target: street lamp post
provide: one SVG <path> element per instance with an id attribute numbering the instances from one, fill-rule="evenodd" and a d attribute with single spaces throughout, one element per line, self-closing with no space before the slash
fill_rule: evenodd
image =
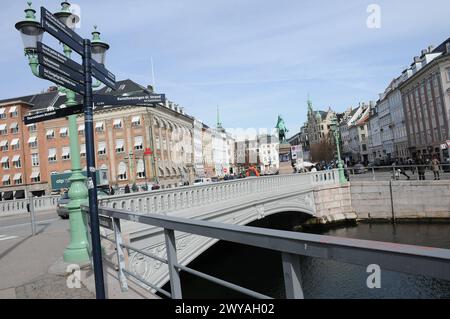
<path id="1" fill-rule="evenodd" d="M 344 167 L 343 163 L 341 159 L 340 148 L 340 138 L 339 127 L 337 121 L 336 115 L 335 114 L 333 118 L 332 118 L 330 127 L 334 135 L 337 151 L 337 158 L 339 177 L 339 181 L 342 185 L 343 184 L 347 182 L 347 179 L 345 177 L 344 171 Z"/>

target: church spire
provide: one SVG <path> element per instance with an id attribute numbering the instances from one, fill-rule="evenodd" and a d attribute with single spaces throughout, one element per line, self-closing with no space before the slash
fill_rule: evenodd
<path id="1" fill-rule="evenodd" d="M 308 94 L 307 104 L 308 106 L 308 114 L 313 114 L 313 106 L 310 96 L 309 92 Z"/>
<path id="2" fill-rule="evenodd" d="M 219 106 L 217 106 L 217 129 L 222 129 L 222 127 L 223 129 L 222 124 L 220 120 Z"/>

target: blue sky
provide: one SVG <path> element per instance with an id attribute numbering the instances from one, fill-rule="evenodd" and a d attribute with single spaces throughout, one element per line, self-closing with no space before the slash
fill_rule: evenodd
<path id="1" fill-rule="evenodd" d="M 143 85 L 152 84 L 151 57 L 154 61 L 156 89 L 175 102 L 185 107 L 187 112 L 211 125 L 215 123 L 217 104 L 221 110 L 221 119 L 225 127 L 240 128 L 271 128 L 275 126 L 278 113 L 284 117 L 291 134 L 299 130 L 306 117 L 306 99 L 309 92 L 316 108 L 326 109 L 330 106 L 339 112 L 362 101 L 376 100 L 378 95 L 423 49 L 432 44 L 436 46 L 449 37 L 450 23 L 450 0 L 417 1 L 413 0 L 378 1 L 350 0 L 295 1 L 291 0 L 266 1 L 262 0 L 192 0 L 188 1 L 110 0 L 79 0 L 73 2 L 81 7 L 81 28 L 76 31 L 84 36 L 89 36 L 94 24 L 98 25 L 103 37 L 111 46 L 107 59 L 107 67 L 120 79 L 130 78 Z M 13 25 L 23 17 L 26 1 L 10 1 L 2 4 L 0 15 L 0 67 L 3 72 L 0 99 L 30 94 L 46 89 L 51 83 L 31 76 L 23 54 L 22 43 Z M 381 7 L 381 29 L 369 29 L 366 24 L 369 14 L 366 7 L 374 2 Z M 58 11 L 60 1 L 34 1 L 33 6 L 38 10 L 42 4 L 52 11 Z M 43 41 L 56 49 L 59 44 L 46 34 Z"/>

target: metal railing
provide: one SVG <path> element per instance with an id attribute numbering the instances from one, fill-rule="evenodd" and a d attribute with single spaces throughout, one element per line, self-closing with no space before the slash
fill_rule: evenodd
<path id="1" fill-rule="evenodd" d="M 30 199 L 16 199 L 9 201 L 0 201 L 0 216 L 4 215 L 26 213 L 28 212 L 28 207 L 26 206 L 30 203 Z M 52 209 L 56 208 L 59 196 L 46 196 L 42 197 L 33 197 L 33 206 L 36 211 L 43 211 Z"/>
<path id="2" fill-rule="evenodd" d="M 373 264 L 379 265 L 381 269 L 389 270 L 450 280 L 450 249 L 445 249 L 352 239 L 251 227 L 156 215 L 142 215 L 122 210 L 103 207 L 99 208 L 100 220 L 100 225 L 113 231 L 115 240 L 102 236 L 115 244 L 118 267 L 119 280 L 122 290 L 126 291 L 128 287 L 127 278 L 130 277 L 170 298 L 182 299 L 182 289 L 180 279 L 180 270 L 255 298 L 272 298 L 270 297 L 201 272 L 180 264 L 177 257 L 177 244 L 175 236 L 176 231 L 277 251 L 281 253 L 286 295 L 288 299 L 304 298 L 301 280 L 300 263 L 300 256 L 323 258 L 340 262 L 366 266 Z M 121 220 L 129 221 L 164 228 L 166 259 L 151 254 L 123 243 L 121 228 Z M 133 250 L 168 265 L 171 292 L 169 292 L 148 282 L 137 274 L 130 271 L 125 263 L 125 256 L 124 249 Z M 82 210 L 89 216 L 87 206 L 82 206 Z"/>
<path id="3" fill-rule="evenodd" d="M 350 180 L 382 181 L 397 180 L 433 180 L 439 176 L 439 179 L 446 180 L 450 180 L 450 164 L 440 164 L 439 167 L 438 174 L 435 175 L 431 165 L 399 165 L 363 167 L 351 167 L 345 168 L 346 174 Z"/>

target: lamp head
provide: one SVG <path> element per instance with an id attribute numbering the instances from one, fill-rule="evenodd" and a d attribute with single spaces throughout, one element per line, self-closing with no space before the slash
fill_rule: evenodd
<path id="1" fill-rule="evenodd" d="M 61 7 L 60 11 L 54 14 L 58 20 L 69 28 L 73 30 L 75 29 L 76 25 L 80 20 L 79 16 L 71 12 L 71 4 L 65 1 L 61 3 Z"/>
<path id="2" fill-rule="evenodd" d="M 110 47 L 106 42 L 101 41 L 100 35 L 101 33 L 97 30 L 97 26 L 94 26 L 94 30 L 92 33 L 92 39 L 91 43 L 92 53 L 92 59 L 93 59 L 100 64 L 104 65 L 105 63 L 107 49 L 108 51 Z"/>
<path id="3" fill-rule="evenodd" d="M 29 7 L 25 11 L 26 15 L 24 20 L 20 21 L 15 24 L 15 28 L 20 32 L 24 46 L 25 52 L 28 53 L 36 52 L 37 46 L 37 42 L 41 42 L 43 37 L 44 31 L 39 22 L 36 21 L 36 17 L 35 15 L 36 11 L 31 7 L 32 3 L 31 1 L 27 1 Z"/>

